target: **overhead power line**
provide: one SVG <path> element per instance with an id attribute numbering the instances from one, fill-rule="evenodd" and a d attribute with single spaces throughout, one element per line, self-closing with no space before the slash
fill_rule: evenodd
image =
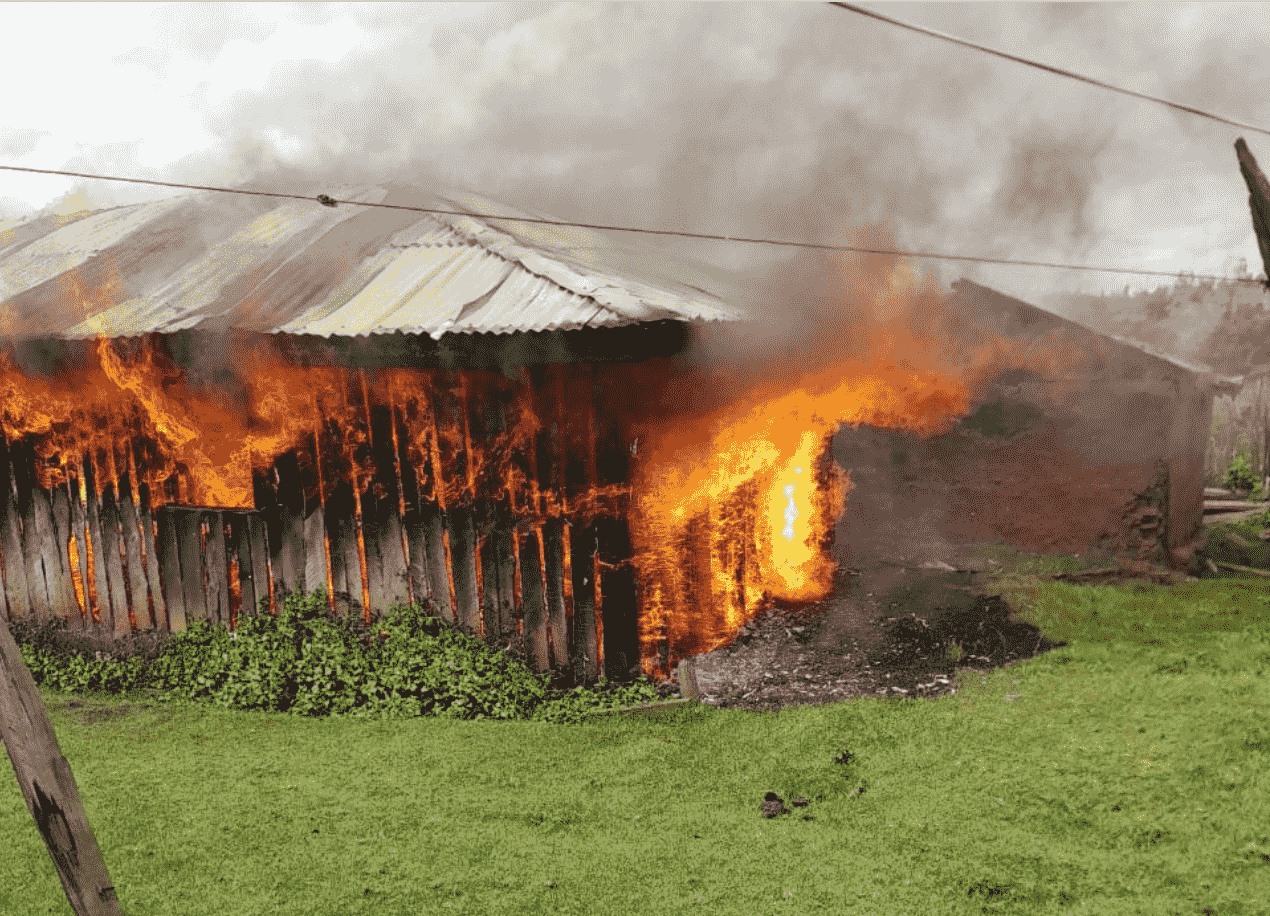
<path id="1" fill-rule="evenodd" d="M 929 36 L 937 38 L 1028 66 L 1115 92 L 1164 105 L 1183 112 L 1270 136 L 1270 129 L 1260 127 L 1231 119 L 1190 106 L 1105 83 L 1099 80 L 1054 66 L 1004 52 L 941 32 L 902 21 L 854 4 L 843 2 L 829 2 L 830 5 Z"/>
<path id="2" fill-rule="evenodd" d="M 328 207 L 343 205 L 401 210 L 427 214 L 469 217 L 490 220 L 575 228 L 737 243 L 937 260 L 1051 268 L 1081 271 L 1178 278 L 1178 272 L 1008 259 L 930 252 L 871 248 L 847 245 L 670 230 L 564 221 L 529 217 L 503 215 L 396 204 L 334 199 L 325 194 L 312 196 L 280 192 L 253 190 L 64 171 L 0 165 L 2 170 L 150 185 L 173 188 L 317 202 Z M 1197 280 L 1229 281 L 1261 284 L 1258 280 L 1186 273 L 1186 277 Z"/>

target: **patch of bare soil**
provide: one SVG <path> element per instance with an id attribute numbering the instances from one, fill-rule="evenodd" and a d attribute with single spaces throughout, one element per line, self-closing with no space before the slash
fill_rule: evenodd
<path id="1" fill-rule="evenodd" d="M 1001 597 L 987 593 L 979 574 L 969 570 L 913 568 L 881 564 L 870 569 L 850 571 L 842 577 L 832 599 L 812 607 L 773 609 L 750 622 L 730 644 L 695 658 L 692 663 L 702 700 L 712 705 L 774 711 L 788 706 L 821 704 L 860 696 L 929 697 L 954 693 L 957 668 L 991 669 L 1033 657 L 1064 644 L 1047 639 L 1033 624 L 1011 618 L 1011 609 Z M 948 655 L 954 643 L 961 654 L 955 663 Z"/>

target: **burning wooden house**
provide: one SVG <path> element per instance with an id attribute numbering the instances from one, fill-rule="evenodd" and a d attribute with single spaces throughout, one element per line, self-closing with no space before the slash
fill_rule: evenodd
<path id="1" fill-rule="evenodd" d="M 342 190 L 336 199 L 422 203 L 452 215 L 258 197 L 196 196 L 17 223 L 0 233 L 0 328 L 8 344 L 2 370 L 4 444 L 0 464 L 0 562 L 7 615 L 51 614 L 120 635 L 141 628 L 179 631 L 197 617 L 228 624 L 293 590 L 325 589 L 333 610 L 370 616 L 401 602 L 431 598 L 446 617 L 502 642 L 519 635 L 538 669 L 570 669 L 580 679 L 626 675 L 638 661 L 635 576 L 626 521 L 632 451 L 617 421 L 637 393 L 619 370 L 623 364 L 665 365 L 684 343 L 687 324 L 739 317 L 710 294 L 669 281 L 654 287 L 519 240 L 462 211 L 495 205 L 470 199 L 428 200 L 379 188 Z"/>
<path id="2" fill-rule="evenodd" d="M 477 214 L 525 216 L 471 196 L 421 200 L 398 188 L 334 191 L 336 199 L 425 204 L 445 214 L 250 196 L 194 196 L 67 217 L 38 217 L 0 230 L 0 331 L 9 343 L 0 371 L 4 410 L 0 492 L 0 571 L 8 616 L 59 614 L 75 625 L 123 633 L 148 627 L 176 631 L 198 617 L 228 624 L 293 590 L 325 589 L 333 611 L 370 616 L 400 602 L 430 598 L 445 616 L 501 642 L 520 636 L 536 668 L 569 671 L 575 679 L 666 672 L 681 658 L 715 647 L 766 606 L 830 599 L 843 569 L 870 560 L 953 563 L 964 545 L 1000 538 L 1037 550 L 1098 545 L 1181 562 L 1202 516 L 1202 470 L 1213 392 L 1233 384 L 963 281 L 951 297 L 899 273 L 852 279 L 842 291 L 855 318 L 829 321 L 798 365 L 748 382 L 675 361 L 693 325 L 742 318 L 726 280 L 652 257 L 618 262 L 611 242 Z"/>

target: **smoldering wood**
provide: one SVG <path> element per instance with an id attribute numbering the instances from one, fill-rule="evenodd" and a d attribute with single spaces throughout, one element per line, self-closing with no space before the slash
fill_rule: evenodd
<path id="1" fill-rule="evenodd" d="M 407 518 L 403 523 L 405 529 L 410 555 L 408 574 L 411 594 L 415 603 L 422 605 L 426 599 L 435 599 L 429 568 L 426 525 L 421 511 L 407 513 Z"/>
<path id="2" fill-rule="evenodd" d="M 207 618 L 210 622 L 228 627 L 230 603 L 228 577 L 228 561 L 223 531 L 224 525 L 222 512 L 216 511 L 204 511 L 201 515 L 200 527 L 206 526 L 206 535 L 204 543 L 207 590 L 206 594 Z"/>
<path id="3" fill-rule="evenodd" d="M 370 428 L 372 451 L 375 461 L 375 471 L 373 478 L 377 485 L 372 488 L 376 532 L 377 554 L 383 591 L 383 603 L 376 609 L 383 613 L 395 605 L 409 604 L 410 592 L 407 582 L 408 567 L 401 527 L 402 496 L 397 462 L 400 458 L 400 442 L 396 440 L 394 412 L 386 405 L 372 402 L 370 406 Z"/>
<path id="4" fill-rule="evenodd" d="M 175 523 L 176 538 L 180 559 L 181 585 L 183 593 L 187 623 L 197 619 L 207 620 L 207 601 L 204 589 L 204 571 L 200 532 L 201 512 L 189 509 L 173 509 L 172 513 Z"/>
<path id="5" fill-rule="evenodd" d="M 183 631 L 187 624 L 187 615 L 184 595 L 177 527 L 174 511 L 170 508 L 161 508 L 156 511 L 158 530 L 159 561 L 163 586 L 163 600 L 167 611 L 169 631 L 173 633 Z"/>
<path id="6" fill-rule="evenodd" d="M 48 599 L 45 611 L 52 616 L 67 616 L 67 598 L 70 594 L 70 604 L 74 603 L 66 568 L 68 564 L 59 547 L 49 491 L 37 488 L 30 494 L 30 513 L 31 531 L 34 535 L 38 549 L 40 564 L 44 570 Z"/>
<path id="7" fill-rule="evenodd" d="M 153 616 L 153 626 L 162 631 L 170 631 L 171 626 L 163 588 L 155 531 L 155 516 L 151 508 L 149 487 L 143 483 L 140 487 L 140 502 L 139 525 L 145 556 L 145 565 Z"/>
<path id="8" fill-rule="evenodd" d="M 258 511 L 247 514 L 246 520 L 250 559 L 250 583 L 253 590 L 255 603 L 251 609 L 251 613 L 261 613 L 261 604 L 265 613 L 269 613 L 269 577 L 267 563 L 269 552 L 265 520 Z"/>
<path id="9" fill-rule="evenodd" d="M 386 505 L 386 501 L 380 501 L 377 510 L 379 541 L 379 554 L 385 592 L 383 612 L 396 605 L 407 605 L 410 600 L 410 589 L 408 584 L 409 566 L 404 551 L 401 520 L 395 506 Z"/>
<path id="10" fill-rule="evenodd" d="M 632 548 L 627 521 L 623 518 L 601 517 L 596 521 L 597 543 L 597 565 L 602 570 L 597 576 L 597 589 L 602 597 L 604 663 L 607 678 L 619 680 L 625 679 L 639 662 L 639 650 L 637 626 L 638 613 L 634 564 L 631 562 Z"/>
<path id="11" fill-rule="evenodd" d="M 270 539 L 275 587 L 277 593 L 296 592 L 303 593 L 308 588 L 304 578 L 304 497 L 301 486 L 298 462 L 294 451 L 279 456 L 275 463 L 278 483 L 277 500 L 279 515 L 279 535 L 277 543 Z"/>
<path id="12" fill-rule="evenodd" d="M 451 560 L 453 570 L 457 623 L 476 630 L 480 612 L 475 563 L 475 532 L 471 510 L 464 507 L 452 507 L 447 514 L 450 522 L 449 528 Z"/>
<path id="13" fill-rule="evenodd" d="M 70 629 L 82 629 L 86 622 L 80 610 L 74 587 L 74 577 L 77 572 L 71 565 L 69 550 L 70 537 L 73 532 L 70 515 L 70 502 L 67 484 L 62 483 L 47 494 L 51 510 L 53 551 L 58 557 L 57 615 L 66 617 Z M 77 536 L 77 546 L 83 539 Z"/>
<path id="14" fill-rule="evenodd" d="M 126 635 L 133 630 L 129 615 L 129 605 L 124 579 L 123 565 L 120 554 L 121 543 L 114 484 L 109 484 L 104 488 L 99 504 L 98 517 L 102 531 L 101 550 L 99 555 L 98 574 L 105 579 L 112 611 L 112 629 L 116 636 Z"/>
<path id="15" fill-rule="evenodd" d="M 88 571 L 89 543 L 87 533 L 87 514 L 78 497 L 78 480 L 72 477 L 67 486 L 69 526 L 76 539 L 78 555 L 78 566 L 72 569 L 72 575 L 77 577 L 83 588 L 84 602 L 83 614 L 86 627 L 99 623 L 93 612 L 94 597 L 91 593 L 91 586 Z"/>
<path id="16" fill-rule="evenodd" d="M 515 634 L 515 621 L 517 613 L 514 584 L 516 574 L 511 543 L 512 533 L 512 519 L 505 505 L 492 510 L 482 556 L 482 569 L 484 581 L 484 596 L 485 632 L 489 638 L 499 641 L 507 639 Z"/>
<path id="17" fill-rule="evenodd" d="M 327 574 L 324 535 L 325 524 L 324 520 L 325 514 L 321 503 L 315 501 L 307 506 L 303 525 L 304 553 L 304 579 L 307 591 L 319 589 L 327 591 Z"/>
<path id="18" fill-rule="evenodd" d="M 340 481 L 326 500 L 326 524 L 331 543 L 333 585 L 337 596 L 337 612 L 349 613 L 354 609 L 361 610 L 363 600 L 362 581 L 356 536 L 355 507 L 351 483 Z"/>
<path id="19" fill-rule="evenodd" d="M 575 641 L 569 627 L 573 625 L 572 609 L 565 605 L 564 518 L 548 518 L 542 525 L 542 540 L 538 554 L 538 567 L 536 571 L 546 582 L 546 623 L 556 655 L 556 667 L 566 667 L 569 663 L 568 655 L 571 651 Z"/>
<path id="20" fill-rule="evenodd" d="M 32 609 L 38 614 L 44 614 L 51 605 L 41 553 L 41 533 L 35 528 L 34 485 L 34 454 L 28 443 L 21 441 L 12 444 L 10 450 L 13 484 L 15 491 L 15 503 L 20 524 L 22 553 Z"/>
<path id="21" fill-rule="evenodd" d="M 381 558 L 380 527 L 378 520 L 377 502 L 374 497 L 373 486 L 369 486 L 360 494 L 362 531 L 362 543 L 365 556 L 366 573 L 370 610 L 383 612 L 386 594 L 384 579 L 384 566 Z"/>
<path id="22" fill-rule="evenodd" d="M 450 620 L 456 619 L 456 609 L 451 602 L 451 571 L 445 544 L 446 534 L 446 521 L 436 504 L 426 504 L 421 509 L 422 519 L 421 526 L 423 530 L 428 565 L 427 574 L 431 595 L 436 604 L 438 613 L 443 617 Z"/>
<path id="23" fill-rule="evenodd" d="M 572 658 L 576 678 L 586 683 L 595 680 L 600 673 L 597 647 L 596 598 L 594 575 L 594 561 L 596 549 L 596 527 L 592 524 L 581 528 L 571 527 L 570 534 L 572 585 L 574 613 L 571 639 L 562 638 L 556 643 L 557 630 L 553 620 L 553 657 L 551 663 L 553 667 L 566 667 Z"/>
<path id="24" fill-rule="evenodd" d="M 543 587 L 543 577 L 539 572 L 541 559 L 538 534 L 531 530 L 515 536 L 520 539 L 521 593 L 523 612 L 523 638 L 527 654 L 536 671 L 548 670 L 549 665 L 547 631 L 548 625 L 547 600 Z M 548 586 L 551 580 L 547 576 Z"/>
<path id="25" fill-rule="evenodd" d="M 96 482 L 98 471 L 94 462 L 90 456 L 85 456 L 84 467 L 86 494 L 85 504 L 87 532 L 90 537 L 94 568 L 94 581 L 88 585 L 94 590 L 97 600 L 100 623 L 114 631 L 114 623 L 115 611 L 112 604 L 107 568 L 104 558 L 104 538 L 101 520 L 101 504 L 97 494 Z"/>
<path id="26" fill-rule="evenodd" d="M 6 624 L 0 620 L 0 734 L 26 804 L 55 867 L 72 910 L 80 916 L 123 916 L 103 855 L 90 826 L 72 770 L 60 748 L 42 696 Z"/>
<path id="27" fill-rule="evenodd" d="M 141 626 L 149 625 L 149 610 L 146 599 L 149 588 L 146 566 L 141 554 L 141 537 L 137 509 L 133 500 L 129 475 L 124 474 L 119 481 L 121 498 L 117 505 L 124 538 L 125 555 L 127 562 L 124 571 L 128 581 L 128 593 L 130 600 L 130 609 L 133 619 Z"/>
<path id="28" fill-rule="evenodd" d="M 225 548 L 228 571 L 231 577 L 229 581 L 232 601 L 233 579 L 233 560 L 237 559 L 239 606 L 236 611 L 238 619 L 235 624 L 239 623 L 243 614 L 254 613 L 256 605 L 251 572 L 252 565 L 246 512 L 225 510 L 222 514 L 225 525 L 228 529 Z"/>
<path id="29" fill-rule="evenodd" d="M 9 606 L 8 612 L 14 618 L 23 617 L 33 612 L 33 606 L 27 584 L 26 566 L 20 534 L 18 509 L 15 501 L 8 441 L 0 434 L 0 544 L 2 548 L 5 589 Z"/>

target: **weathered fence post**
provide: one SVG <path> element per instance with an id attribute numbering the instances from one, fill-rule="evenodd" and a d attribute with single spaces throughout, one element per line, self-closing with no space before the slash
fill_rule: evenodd
<path id="1" fill-rule="evenodd" d="M 13 766 L 21 790 L 58 873 L 73 911 L 80 916 L 123 916 L 100 849 L 88 822 L 70 766 L 60 750 L 46 706 L 6 624 L 0 619 L 0 735 Z"/>

